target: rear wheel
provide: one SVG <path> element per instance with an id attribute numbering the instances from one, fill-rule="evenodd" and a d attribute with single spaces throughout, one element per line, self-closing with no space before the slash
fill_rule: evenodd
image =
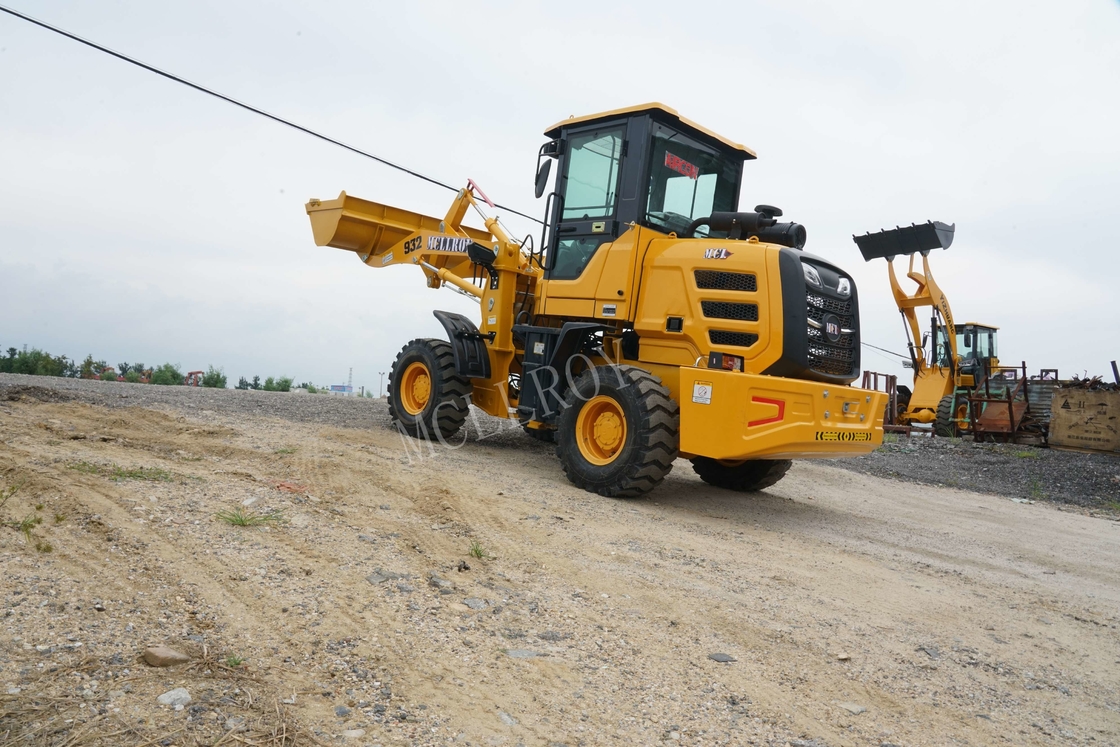
<path id="1" fill-rule="evenodd" d="M 435 339 L 416 339 L 404 346 L 394 362 L 390 374 L 388 389 L 388 401 L 390 416 L 394 424 L 413 437 L 445 439 L 455 434 L 461 427 L 469 411 L 470 382 L 456 373 L 450 343 Z"/>
<path id="2" fill-rule="evenodd" d="M 697 457 L 692 460 L 693 469 L 702 480 L 714 486 L 741 492 L 757 492 L 772 486 L 783 478 L 793 464 L 791 460 L 750 460 L 739 462 L 732 462 L 704 457 Z"/>
<path id="3" fill-rule="evenodd" d="M 558 455 L 564 472 L 572 483 L 586 490 L 610 497 L 639 497 L 656 487 L 671 470 L 678 451 L 679 408 L 659 379 L 643 369 L 631 366 L 602 366 L 582 372 L 566 398 L 566 407 L 559 417 L 556 434 Z"/>
<path id="4" fill-rule="evenodd" d="M 955 412 L 954 402 L 955 396 L 951 394 L 943 397 L 940 401 L 938 406 L 934 429 L 935 435 L 943 437 L 956 437 L 958 432 L 954 418 Z"/>

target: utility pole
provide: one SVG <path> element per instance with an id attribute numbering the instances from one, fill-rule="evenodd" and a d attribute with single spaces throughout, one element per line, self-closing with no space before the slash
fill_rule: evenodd
<path id="1" fill-rule="evenodd" d="M 383 397 L 383 383 L 384 377 L 386 372 L 379 372 L 380 379 L 379 386 L 379 398 Z"/>
<path id="2" fill-rule="evenodd" d="M 352 396 L 353 392 L 352 391 L 352 366 L 349 371 L 346 396 Z"/>

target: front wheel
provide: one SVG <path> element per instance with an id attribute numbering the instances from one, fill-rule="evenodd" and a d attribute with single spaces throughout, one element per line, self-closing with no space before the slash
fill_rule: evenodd
<path id="1" fill-rule="evenodd" d="M 942 437 L 957 437 L 959 433 L 954 415 L 955 411 L 954 405 L 955 395 L 945 395 L 940 401 L 937 410 L 934 428 L 935 435 Z"/>
<path id="2" fill-rule="evenodd" d="M 678 453 L 679 435 L 679 407 L 660 380 L 645 370 L 632 366 L 601 366 L 582 372 L 569 393 L 557 425 L 557 453 L 566 476 L 577 486 L 604 496 L 626 498 L 641 496 L 656 487 L 671 470 Z"/>
<path id="3" fill-rule="evenodd" d="M 394 362 L 389 376 L 388 397 L 389 413 L 394 424 L 413 437 L 445 439 L 455 434 L 462 426 L 469 411 L 470 382 L 456 373 L 452 349 L 449 343 L 436 339 L 416 339 L 404 346 Z"/>
<path id="4" fill-rule="evenodd" d="M 702 480 L 714 486 L 740 492 L 757 492 L 772 486 L 783 478 L 793 464 L 791 460 L 750 460 L 739 462 L 730 462 L 704 457 L 697 457 L 692 460 L 693 469 Z"/>

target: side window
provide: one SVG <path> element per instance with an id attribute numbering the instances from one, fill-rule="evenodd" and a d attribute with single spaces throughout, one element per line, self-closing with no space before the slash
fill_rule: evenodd
<path id="1" fill-rule="evenodd" d="M 573 279 L 578 278 L 600 245 L 606 241 L 611 240 L 609 236 L 586 237 L 563 239 L 558 242 L 555 262 L 550 275 L 550 279 Z"/>
<path id="2" fill-rule="evenodd" d="M 614 213 L 618 195 L 619 170 L 624 132 L 623 127 L 613 127 L 573 136 L 569 143 L 566 187 L 564 196 L 562 221 L 586 220 L 609 217 Z"/>

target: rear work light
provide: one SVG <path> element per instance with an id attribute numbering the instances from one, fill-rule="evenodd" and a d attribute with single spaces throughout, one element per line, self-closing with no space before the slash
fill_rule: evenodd
<path id="1" fill-rule="evenodd" d="M 744 365 L 744 357 L 716 352 L 710 352 L 708 360 L 708 368 L 742 372 Z"/>

